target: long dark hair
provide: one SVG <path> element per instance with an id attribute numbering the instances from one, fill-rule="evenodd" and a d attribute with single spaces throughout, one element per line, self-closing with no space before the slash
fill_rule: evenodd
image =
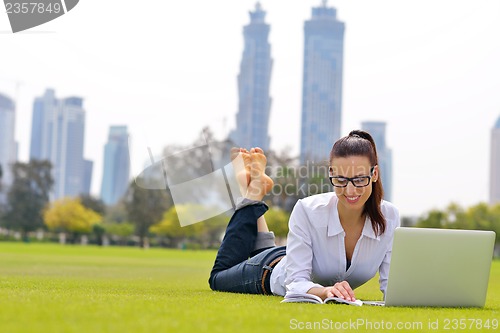
<path id="1" fill-rule="evenodd" d="M 367 132 L 360 130 L 353 130 L 346 136 L 335 142 L 330 153 L 330 164 L 335 157 L 364 156 L 368 157 L 369 160 L 372 167 L 378 164 L 378 157 L 375 143 L 371 135 Z M 364 206 L 363 214 L 368 215 L 371 221 L 373 229 L 376 235 L 382 235 L 385 231 L 386 225 L 386 221 L 381 211 L 381 203 L 383 196 L 383 188 L 379 170 L 378 177 L 378 181 L 371 183 L 372 188 L 372 192 Z"/>

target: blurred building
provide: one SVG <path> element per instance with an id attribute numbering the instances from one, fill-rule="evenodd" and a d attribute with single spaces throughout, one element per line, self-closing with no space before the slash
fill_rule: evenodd
<path id="1" fill-rule="evenodd" d="M 83 189 L 82 193 L 85 194 L 90 194 L 91 188 L 92 177 L 93 169 L 93 161 L 85 159 L 84 162 L 84 172 L 83 185 Z"/>
<path id="2" fill-rule="evenodd" d="M 109 132 L 108 141 L 105 146 L 104 151 L 104 159 L 103 174 L 101 190 L 101 198 L 106 205 L 115 205 L 125 193 L 128 186 L 130 175 L 130 164 L 128 144 L 129 132 L 128 134 L 127 126 L 111 126 Z"/>
<path id="3" fill-rule="evenodd" d="M 34 100 L 30 153 L 30 159 L 49 160 L 52 164 L 53 169 L 54 187 L 51 199 L 57 199 L 67 196 L 73 197 L 83 194 L 89 194 L 89 186 L 92 174 L 90 161 L 86 161 L 83 156 L 84 146 L 85 112 L 83 108 L 83 99 L 79 97 L 70 97 L 62 99 L 56 99 L 54 90 L 48 88 L 42 97 L 38 97 Z"/>
<path id="4" fill-rule="evenodd" d="M 375 142 L 377 151 L 380 174 L 383 186 L 384 192 L 384 200 L 392 201 L 392 150 L 387 147 L 386 142 L 386 123 L 384 122 L 367 121 L 362 123 L 362 129 L 370 134 L 373 138 Z"/>
<path id="5" fill-rule="evenodd" d="M 249 149 L 252 147 L 260 147 L 266 151 L 270 145 L 270 138 L 268 132 L 271 104 L 271 99 L 269 94 L 270 86 L 271 73 L 273 61 L 271 57 L 271 47 L 268 41 L 270 27 L 265 21 L 266 12 L 262 10 L 260 3 L 256 3 L 255 11 L 250 12 L 250 24 L 246 25 L 243 30 L 244 38 L 244 48 L 238 78 L 238 91 L 239 99 L 238 112 L 236 116 L 236 128 L 229 135 L 231 140 L 238 146 Z"/>
<path id="6" fill-rule="evenodd" d="M 15 104 L 12 99 L 0 93 L 0 164 L 2 171 L 2 176 L 0 180 L 5 189 L 11 185 L 13 180 L 13 176 L 11 170 L 11 165 L 17 161 L 17 144 L 15 140 Z"/>
<path id="7" fill-rule="evenodd" d="M 336 9 L 327 6 L 327 1 L 323 0 L 321 6 L 312 9 L 312 18 L 306 21 L 304 27 L 304 51 L 302 105 L 300 160 L 301 164 L 326 161 L 328 160 L 329 153 L 335 141 L 340 138 L 341 128 L 341 116 L 344 34 L 345 24 L 336 18 Z"/>
<path id="8" fill-rule="evenodd" d="M 491 132 L 490 171 L 490 194 L 489 198 L 490 204 L 500 204 L 500 116 L 496 122 Z"/>

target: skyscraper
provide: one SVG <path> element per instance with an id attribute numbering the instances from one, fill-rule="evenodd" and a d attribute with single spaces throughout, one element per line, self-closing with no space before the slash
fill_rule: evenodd
<path id="1" fill-rule="evenodd" d="M 377 150 L 379 167 L 382 182 L 384 190 L 384 200 L 391 201 L 392 199 L 392 150 L 387 147 L 386 142 L 386 123 L 384 122 L 367 121 L 362 123 L 362 129 L 367 132 L 372 136 L 375 142 Z"/>
<path id="2" fill-rule="evenodd" d="M 90 194 L 92 177 L 93 169 L 93 161 L 91 160 L 84 159 L 84 170 L 83 185 L 82 194 L 88 195 Z"/>
<path id="3" fill-rule="evenodd" d="M 496 122 L 491 132 L 490 169 L 490 199 L 489 197 L 490 204 L 496 204 L 500 203 L 500 116 Z"/>
<path id="4" fill-rule="evenodd" d="M 67 196 L 73 197 L 82 194 L 88 194 L 85 183 L 89 181 L 89 171 L 83 156 L 84 145 L 85 111 L 83 107 L 83 99 L 78 97 L 70 97 L 63 99 L 56 99 L 54 90 L 48 89 L 42 97 L 36 98 L 34 102 L 30 154 L 30 159 L 49 160 L 53 167 L 54 187 L 51 199 L 57 199 Z"/>
<path id="5" fill-rule="evenodd" d="M 128 139 L 129 135 L 126 126 L 111 126 L 109 132 L 108 140 L 104 150 L 104 163 L 103 176 L 101 190 L 101 198 L 105 204 L 110 205 L 116 204 L 125 193 L 127 189 L 130 175 L 130 165 L 128 145 Z"/>
<path id="6" fill-rule="evenodd" d="M 13 100 L 2 94 L 0 94 L 0 165 L 2 169 L 2 176 L 0 180 L 5 188 L 11 185 L 13 180 L 11 169 L 11 165 L 17 161 L 17 145 L 15 139 L 15 104 Z"/>
<path id="7" fill-rule="evenodd" d="M 323 0 L 321 6 L 312 9 L 312 18 L 306 21 L 304 27 L 304 51 L 303 74 L 302 109 L 300 156 L 300 161 L 303 166 L 309 162 L 319 162 L 328 160 L 328 156 L 334 142 L 340 137 L 341 119 L 342 86 L 344 35 L 345 24 L 336 19 L 336 9 L 327 6 L 327 1 Z"/>
<path id="8" fill-rule="evenodd" d="M 238 146 L 247 148 L 256 147 L 260 147 L 265 150 L 269 149 L 270 139 L 268 132 L 268 127 L 270 115 L 271 101 L 269 93 L 271 73 L 273 62 L 271 56 L 271 47 L 268 41 L 270 26 L 265 23 L 265 18 L 266 12 L 262 10 L 261 4 L 257 2 L 254 12 L 250 12 L 251 23 L 244 27 L 244 49 L 240 67 L 240 72 L 238 76 L 238 85 L 239 103 L 238 112 L 236 118 L 236 129 L 230 133 L 230 138 Z"/>

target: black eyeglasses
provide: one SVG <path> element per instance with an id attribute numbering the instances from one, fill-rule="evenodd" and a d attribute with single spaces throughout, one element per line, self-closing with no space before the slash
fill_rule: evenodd
<path id="1" fill-rule="evenodd" d="M 368 176 L 360 176 L 351 178 L 347 177 L 339 176 L 329 176 L 330 181 L 333 186 L 336 187 L 347 187 L 347 186 L 350 181 L 352 183 L 354 187 L 365 187 L 369 185 L 372 177 L 373 175 L 374 167 L 373 165 L 370 169 L 370 175 Z"/>

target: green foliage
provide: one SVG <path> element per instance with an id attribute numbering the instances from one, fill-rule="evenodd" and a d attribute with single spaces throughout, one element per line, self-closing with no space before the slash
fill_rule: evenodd
<path id="1" fill-rule="evenodd" d="M 94 225 L 102 221 L 102 216 L 92 210 L 87 208 L 82 205 L 79 198 L 62 198 L 64 199 L 57 200 L 51 203 L 43 213 L 44 219 L 44 223 L 52 230 L 57 230 L 80 234 L 83 233 L 90 233 L 93 229 Z"/>
<path id="2" fill-rule="evenodd" d="M 227 225 L 229 218 L 223 214 L 217 215 L 214 213 L 208 215 L 215 215 L 214 217 L 197 223 L 185 226 L 181 226 L 178 217 L 178 212 L 186 216 L 193 215 L 192 220 L 197 220 L 196 216 L 198 211 L 202 210 L 204 214 L 207 212 L 205 207 L 193 205 L 175 205 L 165 212 L 160 222 L 150 227 L 150 232 L 160 236 L 166 237 L 174 247 L 188 240 L 194 241 L 206 245 L 203 247 L 209 247 L 216 243 Z"/>
<path id="3" fill-rule="evenodd" d="M 131 236 L 134 234 L 135 228 L 135 224 L 128 222 L 111 222 L 105 221 L 102 226 L 104 227 L 105 231 L 105 235 L 109 236 L 109 237 L 115 244 L 122 245 L 126 245 Z"/>
<path id="4" fill-rule="evenodd" d="M 92 232 L 98 236 L 101 237 L 105 234 L 106 230 L 106 229 L 102 224 L 98 223 L 97 223 L 92 226 Z"/>
<path id="5" fill-rule="evenodd" d="M 134 228 L 135 228 L 134 224 L 126 222 L 121 222 L 123 223 L 108 223 L 104 224 L 106 234 L 111 235 L 116 235 L 116 236 L 124 238 L 124 237 L 128 237 L 134 234 Z"/>
<path id="6" fill-rule="evenodd" d="M 150 231 L 158 235 L 165 236 L 172 238 L 188 237 L 201 232 L 201 224 L 199 223 L 193 224 L 182 228 L 178 219 L 177 210 L 180 209 L 187 211 L 189 211 L 188 207 L 182 207 L 179 205 L 176 207 L 172 207 L 166 212 L 164 214 L 160 222 L 150 227 Z"/>
<path id="7" fill-rule="evenodd" d="M 105 227 L 101 224 L 103 223 L 97 223 L 92 226 L 92 231 L 96 237 L 97 239 L 97 244 L 102 246 L 103 244 L 103 237 L 106 231 Z"/>
<path id="8" fill-rule="evenodd" d="M 107 206 L 106 208 L 104 217 L 105 223 L 120 223 L 127 222 L 128 217 L 127 214 L 127 210 L 124 201 L 120 201 L 116 204 L 111 206 Z"/>
<path id="9" fill-rule="evenodd" d="M 42 216 L 42 210 L 49 201 L 49 194 L 52 188 L 54 182 L 51 174 L 51 165 L 49 161 L 41 161 L 33 160 L 27 163 L 16 162 L 12 167 L 13 176 L 14 180 L 8 192 L 7 197 L 8 203 L 3 221 L 3 225 L 9 229 L 21 231 L 23 234 L 23 238 L 26 237 L 26 233 L 44 227 Z"/>
<path id="10" fill-rule="evenodd" d="M 265 197 L 272 202 L 273 207 L 277 207 L 290 212 L 293 206 L 299 198 L 300 178 L 297 171 L 295 158 L 289 155 L 289 149 L 285 149 L 279 153 L 271 150 L 266 152 L 267 160 L 267 164 L 266 173 L 274 180 L 274 187 L 270 194 Z"/>
<path id="11" fill-rule="evenodd" d="M 90 195 L 85 195 L 83 194 L 79 196 L 81 204 L 85 207 L 92 210 L 101 215 L 104 215 L 106 210 L 106 206 L 104 202 L 100 199 Z"/>
<path id="12" fill-rule="evenodd" d="M 423 219 L 419 220 L 417 225 L 418 227 L 431 228 L 444 228 L 447 223 L 446 219 L 446 215 L 444 212 L 437 210 L 431 210 L 431 211 L 427 213 L 426 217 Z"/>
<path id="13" fill-rule="evenodd" d="M 298 199 L 321 193 L 332 192 L 332 187 L 328 178 L 328 171 L 329 165 L 327 161 L 304 165 L 298 164 L 298 157 L 293 157 L 289 155 L 290 149 L 285 149 L 278 153 L 271 150 L 266 153 L 268 164 L 265 172 L 274 180 L 274 186 L 272 192 L 265 197 L 266 201 L 271 201 L 274 207 L 278 207 L 290 212 Z"/>
<path id="14" fill-rule="evenodd" d="M 145 189 L 140 187 L 134 182 L 132 182 L 129 187 L 128 191 L 125 198 L 125 202 L 128 218 L 135 226 L 135 233 L 140 239 L 140 247 L 147 247 L 147 238 L 150 226 L 159 222 L 162 218 L 165 211 L 173 205 L 171 197 L 166 190 L 159 190 Z"/>
<path id="15" fill-rule="evenodd" d="M 273 231 L 276 237 L 281 237 L 283 238 L 287 236 L 288 232 L 288 224 L 290 213 L 287 212 L 279 208 L 270 208 L 265 214 L 264 216 L 266 220 L 269 230 Z"/>
<path id="16" fill-rule="evenodd" d="M 418 220 L 416 227 L 441 228 L 461 229 L 480 230 L 491 230 L 496 232 L 496 244 L 500 243 L 500 204 L 494 205 L 492 206 L 485 203 L 480 203 L 465 210 L 459 205 L 455 203 L 451 203 L 445 210 L 440 210 L 436 209 L 432 210 Z"/>

